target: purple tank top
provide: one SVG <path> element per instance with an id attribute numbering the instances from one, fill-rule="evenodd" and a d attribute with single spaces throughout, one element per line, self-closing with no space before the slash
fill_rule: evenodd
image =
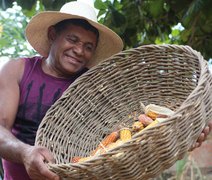
<path id="1" fill-rule="evenodd" d="M 34 57 L 32 58 L 25 58 L 25 66 L 24 73 L 22 79 L 20 83 L 20 99 L 18 111 L 13 128 L 12 129 L 12 133 L 21 141 L 31 145 L 34 145 L 36 133 L 39 125 L 45 114 L 50 107 L 62 94 L 74 80 L 82 74 L 88 70 L 84 68 L 82 71 L 68 79 L 57 78 L 44 73 L 42 70 L 41 65 L 42 60 L 41 57 Z M 23 165 L 3 160 L 3 164 L 4 170 L 5 180 L 25 180 L 29 179 L 27 174 Z"/>

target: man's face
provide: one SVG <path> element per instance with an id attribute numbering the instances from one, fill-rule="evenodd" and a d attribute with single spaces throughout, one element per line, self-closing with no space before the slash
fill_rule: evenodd
<path id="1" fill-rule="evenodd" d="M 97 38 L 95 34 L 94 33 L 79 26 L 73 25 L 69 25 L 69 26 L 58 34 L 53 33 L 53 38 L 52 45 L 50 51 L 49 57 L 47 57 L 51 59 L 51 64 L 54 68 L 54 69 L 59 75 L 64 76 L 68 76 L 77 72 L 87 65 L 86 64 L 92 59 L 92 58 L 95 52 L 96 47 L 97 43 Z"/>

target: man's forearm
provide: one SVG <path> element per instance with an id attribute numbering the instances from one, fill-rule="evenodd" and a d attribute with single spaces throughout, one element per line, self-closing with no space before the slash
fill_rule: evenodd
<path id="1" fill-rule="evenodd" d="M 9 160 L 15 162 L 22 163 L 22 154 L 26 147 L 30 145 L 28 145 L 26 144 L 17 139 L 10 131 L 5 128 L 1 126 L 0 127 L 0 156 L 4 159 Z"/>

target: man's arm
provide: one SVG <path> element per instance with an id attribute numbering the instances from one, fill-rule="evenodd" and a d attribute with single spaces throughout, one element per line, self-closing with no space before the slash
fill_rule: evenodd
<path id="1" fill-rule="evenodd" d="M 18 60 L 12 60 L 6 63 L 0 67 L 0 133 L 0 156 L 5 159 L 14 162 L 23 163 L 28 173 L 32 179 L 54 179 L 54 178 L 58 179 L 57 175 L 48 170 L 47 166 L 44 164 L 44 160 L 48 162 L 52 161 L 53 157 L 47 149 L 43 147 L 39 147 L 31 146 L 20 141 L 11 133 L 11 129 L 14 123 L 19 103 L 20 93 L 19 87 L 19 83 L 23 73 L 24 69 L 24 61 L 20 59 Z"/>
<path id="2" fill-rule="evenodd" d="M 1 130 L 0 137 L 0 155 L 6 159 L 15 161 L 16 162 L 21 162 L 20 156 L 19 155 L 17 151 L 22 150 L 19 146 L 25 145 L 24 144 L 17 140 L 10 132 L 11 129 L 15 119 L 19 102 L 19 85 L 18 85 L 20 78 L 22 75 L 24 65 L 23 65 L 21 61 L 17 62 L 11 60 L 11 61 L 7 62 L 3 65 L 1 66 L 0 73 L 0 132 Z M 12 148 L 11 149 L 10 151 L 16 151 L 14 152 L 8 152 L 8 147 Z"/>

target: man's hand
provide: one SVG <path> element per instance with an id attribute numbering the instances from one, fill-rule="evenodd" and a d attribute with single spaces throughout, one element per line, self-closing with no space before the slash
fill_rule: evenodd
<path id="1" fill-rule="evenodd" d="M 209 134 L 212 130 L 212 121 L 210 121 L 208 125 L 204 128 L 197 141 L 194 146 L 190 149 L 191 151 L 195 149 L 196 148 L 200 147 L 201 145 L 206 139 Z"/>
<path id="2" fill-rule="evenodd" d="M 45 162 L 54 162 L 53 156 L 52 155 L 47 148 L 35 146 L 28 146 L 23 152 L 22 154 L 23 162 L 25 166 L 27 172 L 31 179 L 36 180 L 58 180 L 60 179 L 59 176 L 49 170 L 46 165 Z"/>

